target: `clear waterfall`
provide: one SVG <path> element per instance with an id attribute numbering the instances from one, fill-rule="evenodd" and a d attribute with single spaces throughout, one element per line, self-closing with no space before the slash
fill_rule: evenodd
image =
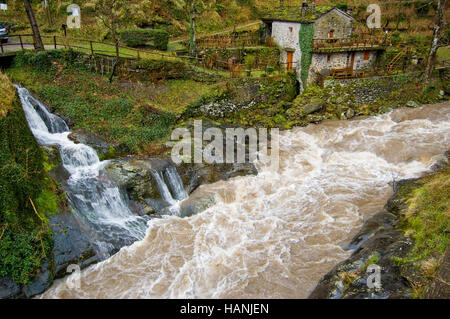
<path id="1" fill-rule="evenodd" d="M 59 117 L 49 112 L 44 105 L 37 100 L 24 88 L 18 87 L 18 91 L 26 117 L 33 134 L 39 143 L 46 146 L 55 145 L 59 147 L 63 165 L 70 174 L 66 192 L 70 203 L 75 211 L 75 215 L 82 224 L 92 241 L 100 258 L 106 258 L 125 245 L 129 245 L 136 241 L 144 238 L 146 230 L 146 221 L 132 213 L 128 207 L 126 198 L 114 182 L 100 171 L 108 162 L 101 162 L 95 150 L 85 144 L 76 144 L 67 137 L 71 133 L 66 123 Z"/>
<path id="2" fill-rule="evenodd" d="M 163 213 L 169 215 L 180 216 L 180 203 L 189 197 L 185 189 L 180 176 L 177 171 L 175 167 L 170 166 L 166 168 L 163 171 L 151 170 L 151 173 L 155 180 L 160 193 L 162 198 L 169 206 Z"/>
<path id="3" fill-rule="evenodd" d="M 188 194 L 187 194 L 180 176 L 177 171 L 175 167 L 171 166 L 165 170 L 165 176 L 173 193 L 176 200 L 181 201 L 188 198 Z"/>
<path id="4" fill-rule="evenodd" d="M 150 170 L 157 183 L 158 188 L 160 193 L 163 200 L 173 206 L 176 202 L 173 197 L 167 185 L 164 180 L 163 175 L 161 171 L 154 170 Z"/>

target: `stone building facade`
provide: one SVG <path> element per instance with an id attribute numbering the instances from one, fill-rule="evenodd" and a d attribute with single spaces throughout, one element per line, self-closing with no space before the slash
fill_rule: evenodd
<path id="1" fill-rule="evenodd" d="M 353 47 L 348 45 L 353 33 L 354 17 L 339 9 L 331 6 L 320 6 L 311 5 L 306 7 L 280 7 L 263 16 L 262 20 L 266 27 L 266 34 L 272 37 L 279 47 L 281 52 L 280 63 L 289 70 L 295 70 L 303 88 L 331 74 L 335 70 L 347 70 L 349 75 L 355 71 L 368 69 L 373 66 L 382 47 L 376 46 Z M 313 35 L 312 39 L 301 39 L 301 29 L 312 25 Z M 343 40 L 347 40 L 345 45 L 339 45 Z M 302 48 L 309 53 L 302 52 Z M 307 69 L 302 72 L 302 67 Z M 358 42 L 357 37 L 353 41 Z"/>

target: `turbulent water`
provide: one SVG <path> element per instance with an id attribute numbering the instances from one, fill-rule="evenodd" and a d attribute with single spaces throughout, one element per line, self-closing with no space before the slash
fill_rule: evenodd
<path id="1" fill-rule="evenodd" d="M 42 145 L 55 145 L 59 147 L 63 165 L 70 175 L 67 185 L 66 193 L 71 205 L 75 210 L 75 214 L 87 233 L 99 257 L 104 259 L 123 246 L 144 238 L 146 227 L 146 221 L 132 213 L 129 209 L 124 196 L 115 183 L 99 172 L 108 163 L 100 161 L 95 150 L 85 144 L 76 144 L 68 138 L 70 131 L 64 120 L 57 116 L 48 112 L 45 106 L 37 100 L 24 88 L 19 87 L 18 91 L 29 126 L 38 142 Z"/>
<path id="2" fill-rule="evenodd" d="M 391 181 L 419 176 L 429 169 L 437 156 L 449 148 L 450 118 L 450 103 L 416 109 L 399 109 L 388 115 L 348 121 L 333 121 L 281 133 L 280 169 L 275 172 L 264 166 L 259 167 L 259 176 L 247 176 L 200 187 L 197 191 L 202 195 L 214 194 L 218 203 L 201 214 L 187 218 L 169 217 L 150 221 L 145 239 L 125 248 L 110 258 L 83 271 L 80 289 L 69 289 L 67 279 L 58 281 L 41 298 L 306 298 L 322 276 L 335 265 L 349 256 L 351 252 L 343 249 L 362 225 L 364 221 L 381 208 L 392 193 Z"/>

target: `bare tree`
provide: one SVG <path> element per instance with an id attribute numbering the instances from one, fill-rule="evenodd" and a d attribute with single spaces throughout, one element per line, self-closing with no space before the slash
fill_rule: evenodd
<path id="1" fill-rule="evenodd" d="M 119 33 L 120 29 L 124 24 L 127 18 L 129 10 L 128 8 L 129 3 L 125 0 L 97 0 L 95 4 L 95 9 L 97 16 L 100 21 L 108 30 L 115 44 L 119 44 L 120 40 Z"/>
<path id="2" fill-rule="evenodd" d="M 197 49 L 196 44 L 196 16 L 197 12 L 195 6 L 195 0 L 191 0 L 187 2 L 187 6 L 189 11 L 190 17 L 190 28 L 189 32 L 190 38 L 189 45 L 189 49 L 191 56 L 195 56 L 196 54 Z"/>
<path id="3" fill-rule="evenodd" d="M 34 46 L 36 51 L 40 51 L 44 50 L 44 46 L 41 37 L 39 29 L 30 0 L 23 0 L 24 4 L 30 24 L 32 29 L 34 42 Z"/>
<path id="4" fill-rule="evenodd" d="M 440 45 L 441 39 L 441 35 L 442 31 L 445 27 L 446 23 L 444 21 L 444 14 L 445 10 L 446 0 L 438 0 L 437 6 L 437 10 L 436 19 L 433 31 L 433 38 L 429 53 L 425 74 L 425 79 L 426 83 L 430 82 L 436 60 L 437 52 Z"/>

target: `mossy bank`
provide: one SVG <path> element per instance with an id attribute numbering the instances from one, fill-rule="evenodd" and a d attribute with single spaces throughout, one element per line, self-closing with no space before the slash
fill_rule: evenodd
<path id="1" fill-rule="evenodd" d="M 51 258 L 52 240 L 52 234 L 46 214 L 51 212 L 54 207 L 54 200 L 51 183 L 45 179 L 45 166 L 44 155 L 29 129 L 15 89 L 12 84 L 4 74 L 0 73 L 0 94 L 1 98 L 0 111 L 0 159 L 1 163 L 0 172 L 0 282 L 7 278 L 23 286 L 25 295 L 33 279 L 40 274 L 44 263 L 48 263 Z"/>
<path id="2" fill-rule="evenodd" d="M 368 220 L 346 249 L 354 250 L 351 257 L 334 268 L 322 279 L 309 298 L 353 299 L 366 298 L 450 298 L 450 234 L 450 169 L 448 165 L 450 152 L 446 152 L 433 167 L 434 172 L 418 179 L 401 181 L 394 184 L 395 192 L 383 209 Z M 379 286 L 375 285 L 374 277 L 369 278 L 375 270 L 368 267 L 372 265 L 380 267 Z"/>

